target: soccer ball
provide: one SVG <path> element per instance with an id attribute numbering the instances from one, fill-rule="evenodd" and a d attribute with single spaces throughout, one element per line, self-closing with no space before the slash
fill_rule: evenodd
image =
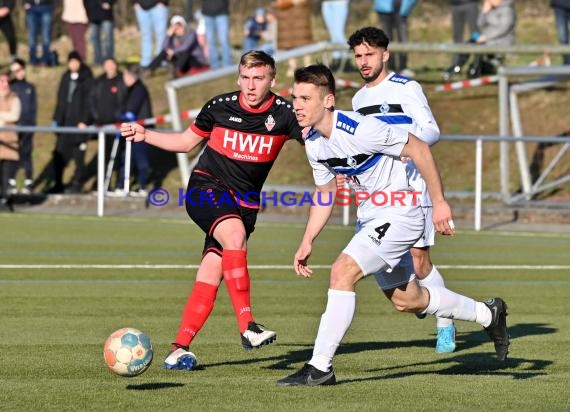
<path id="1" fill-rule="evenodd" d="M 104 347 L 104 358 L 105 362 L 111 371 L 121 376 L 130 377 L 142 374 L 151 364 L 153 357 L 153 352 L 152 345 L 148 337 L 142 331 L 132 328 L 121 328 L 110 335 L 105 342 Z"/>

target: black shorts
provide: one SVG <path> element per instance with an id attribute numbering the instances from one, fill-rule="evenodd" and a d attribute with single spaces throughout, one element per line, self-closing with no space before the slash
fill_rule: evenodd
<path id="1" fill-rule="evenodd" d="M 259 209 L 241 206 L 233 197 L 233 191 L 218 180 L 211 176 L 203 174 L 199 172 L 193 172 L 189 180 L 185 200 L 186 210 L 189 216 L 206 234 L 203 252 L 203 256 L 208 252 L 214 252 L 221 256 L 223 249 L 219 242 L 214 239 L 213 233 L 217 225 L 221 222 L 229 218 L 238 218 L 242 220 L 245 230 L 247 239 L 253 231 Z"/>

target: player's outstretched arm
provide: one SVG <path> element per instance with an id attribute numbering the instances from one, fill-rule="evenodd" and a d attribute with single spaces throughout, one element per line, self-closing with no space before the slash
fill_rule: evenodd
<path id="1" fill-rule="evenodd" d="M 304 234 L 301 242 L 295 255 L 293 264 L 295 271 L 299 276 L 310 277 L 312 273 L 312 269 L 308 265 L 308 260 L 312 251 L 312 243 L 325 226 L 332 212 L 334 204 L 334 199 L 337 188 L 336 179 L 332 178 L 326 185 L 318 185 L 312 197 L 312 204 L 310 208 L 309 215 Z"/>
<path id="2" fill-rule="evenodd" d="M 135 142 L 139 142 L 144 141 L 159 148 L 172 152 L 189 152 L 204 139 L 189 128 L 181 133 L 166 133 L 147 129 L 143 126 L 135 122 L 129 123 L 122 123 L 120 127 L 121 135 L 127 140 Z"/>
<path id="3" fill-rule="evenodd" d="M 425 181 L 432 201 L 433 209 L 433 219 L 436 230 L 441 233 L 447 235 L 453 235 L 455 232 L 453 224 L 451 209 L 444 196 L 443 184 L 435 161 L 428 145 L 410 133 L 409 138 L 401 154 L 403 156 L 410 157 L 414 161 Z"/>

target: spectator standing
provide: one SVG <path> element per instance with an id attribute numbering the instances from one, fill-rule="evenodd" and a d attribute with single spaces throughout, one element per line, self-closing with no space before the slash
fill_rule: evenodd
<path id="1" fill-rule="evenodd" d="M 313 40 L 311 24 L 311 19 L 310 4 L 308 0 L 278 0 L 275 2 L 277 26 L 277 48 L 280 50 L 286 50 L 311 44 Z M 286 75 L 291 78 L 297 65 L 296 59 L 291 59 L 287 62 L 289 66 Z M 306 65 L 310 64 L 310 56 L 305 56 L 304 63 Z"/>
<path id="2" fill-rule="evenodd" d="M 0 30 L 4 35 L 8 44 L 10 56 L 11 61 L 17 57 L 17 43 L 14 26 L 12 18 L 12 12 L 15 5 L 15 0 L 0 0 Z"/>
<path id="3" fill-rule="evenodd" d="M 397 34 L 399 43 L 407 43 L 409 39 L 408 18 L 417 2 L 416 0 L 374 0 L 374 8 L 378 15 L 381 26 L 392 42 Z M 407 53 L 396 53 L 391 65 L 393 70 L 407 77 L 414 77 L 415 73 L 408 67 L 408 58 Z"/>
<path id="4" fill-rule="evenodd" d="M 114 124 L 121 120 L 121 112 L 126 91 L 122 78 L 122 74 L 118 71 L 118 64 L 114 58 L 108 57 L 103 62 L 103 73 L 95 79 L 92 89 L 90 101 L 90 106 L 94 124 L 101 125 Z M 110 157 L 114 144 L 119 145 L 121 140 L 119 135 L 115 136 L 106 133 L 105 138 L 105 158 L 107 162 Z M 116 154 L 120 146 L 116 146 L 115 153 Z"/>
<path id="5" fill-rule="evenodd" d="M 204 18 L 206 29 L 206 34 L 208 50 L 208 55 L 212 69 L 229 66 L 232 64 L 231 52 L 230 29 L 230 13 L 229 0 L 209 0 L 203 2 L 202 11 Z M 218 43 L 221 51 L 221 62 L 220 59 L 220 53 L 218 53 Z"/>
<path id="6" fill-rule="evenodd" d="M 325 25 L 329 34 L 330 42 L 336 45 L 346 45 L 346 40 L 345 29 L 349 11 L 349 0 L 327 0 L 321 2 L 321 11 Z M 335 50 L 332 54 L 331 70 L 335 71 L 340 68 L 343 57 L 347 57 L 347 54 L 339 50 Z"/>
<path id="7" fill-rule="evenodd" d="M 35 66 L 40 64 L 48 66 L 52 66 L 57 64 L 53 54 L 50 49 L 51 45 L 51 35 L 54 7 L 54 0 L 24 0 L 24 8 L 26 11 L 26 25 L 28 33 L 29 59 L 30 64 Z M 41 34 L 42 54 L 40 58 L 37 53 L 38 38 Z"/>
<path id="8" fill-rule="evenodd" d="M 65 24 L 68 33 L 71 39 L 73 50 L 77 51 L 81 57 L 82 61 L 86 61 L 87 54 L 86 35 L 89 20 L 88 19 L 86 10 L 82 1 L 76 0 L 63 0 L 62 20 Z"/>
<path id="9" fill-rule="evenodd" d="M 479 0 L 450 0 L 453 41 L 457 45 L 465 42 L 465 26 L 469 31 L 469 38 L 472 38 L 478 31 L 477 22 L 479 11 Z M 452 58 L 452 65 L 444 72 L 443 76 L 444 80 L 448 80 L 455 74 L 459 74 L 463 66 L 467 61 L 469 56 L 465 54 L 455 54 Z"/>
<path id="10" fill-rule="evenodd" d="M 558 36 L 559 44 L 566 45 L 570 44 L 569 40 L 570 38 L 569 34 L 570 12 L 570 0 L 551 0 L 550 5 L 554 12 L 556 28 Z M 570 54 L 564 54 L 563 57 L 563 65 L 570 65 Z"/>
<path id="11" fill-rule="evenodd" d="M 163 62 L 167 62 L 171 64 L 173 69 L 174 77 L 182 75 L 189 72 L 191 73 L 203 70 L 208 67 L 208 63 L 201 47 L 198 41 L 197 35 L 195 30 L 187 25 L 186 20 L 181 15 L 176 15 L 171 18 L 168 32 L 161 51 L 153 60 L 148 67 L 151 72 L 157 69 Z"/>
<path id="12" fill-rule="evenodd" d="M 255 15 L 247 17 L 244 27 L 244 44 L 243 42 L 244 53 L 253 50 L 258 50 L 260 43 L 263 38 L 263 33 L 267 30 L 266 11 L 265 9 L 260 7 L 255 10 Z"/>
<path id="13" fill-rule="evenodd" d="M 56 106 L 53 115 L 54 126 L 61 126 L 85 128 L 92 120 L 91 112 L 89 103 L 93 79 L 92 71 L 83 61 L 80 54 L 76 51 L 71 51 L 68 57 L 68 70 L 62 75 L 58 89 Z M 62 134 L 57 134 L 56 146 L 53 153 L 54 175 L 55 184 L 47 193 L 61 193 L 65 189 L 66 193 L 79 193 L 82 186 L 85 167 L 85 153 L 87 146 L 88 134 Z M 75 171 L 69 187 L 65 188 L 63 183 L 63 173 L 71 158 L 75 163 Z"/>
<path id="14" fill-rule="evenodd" d="M 12 75 L 11 89 L 19 98 L 21 105 L 21 114 L 17 124 L 21 126 L 36 126 L 37 110 L 37 95 L 35 85 L 27 81 L 26 76 L 26 63 L 23 59 L 17 58 L 10 64 L 10 71 Z M 20 165 L 24 170 L 25 175 L 23 194 L 31 194 L 33 189 L 33 161 L 32 157 L 34 132 L 19 132 L 18 134 Z M 15 179 L 10 184 L 15 187 L 16 183 Z"/>
<path id="15" fill-rule="evenodd" d="M 142 68 L 146 68 L 151 63 L 153 56 L 158 55 L 163 44 L 166 36 L 168 21 L 168 0 L 130 0 L 134 8 L 141 37 L 141 55 L 140 64 Z M 153 51 L 153 36 L 154 38 L 154 54 Z"/>
<path id="16" fill-rule="evenodd" d="M 83 0 L 89 23 L 90 36 L 94 54 L 94 64 L 101 65 L 105 59 L 114 58 L 114 17 L 113 8 L 116 0 Z"/>
<path id="17" fill-rule="evenodd" d="M 15 193 L 15 185 L 10 187 L 9 181 L 14 178 L 19 158 L 18 141 L 18 134 L 14 131 L 0 131 L 0 161 L 1 165 L 0 172 L 2 176 L 1 185 L 1 198 L 2 206 L 4 206 L 9 196 Z M 4 72 L 0 74 L 0 127 L 9 126 L 14 126 L 20 117 L 21 111 L 21 107 L 19 98 L 10 88 L 9 78 L 9 73 Z"/>
<path id="18" fill-rule="evenodd" d="M 141 119 L 145 119 L 153 117 L 152 107 L 150 94 L 147 88 L 140 78 L 141 71 L 140 66 L 132 64 L 127 66 L 123 72 L 123 81 L 127 91 L 123 105 L 121 115 L 122 121 L 133 121 Z M 148 145 L 145 141 L 132 142 L 132 164 L 136 170 L 138 185 L 138 191 L 134 192 L 130 192 L 130 196 L 137 196 L 146 197 L 148 194 L 146 190 L 148 182 L 150 167 L 148 152 Z M 119 180 L 118 185 L 119 191 L 124 190 L 125 162 L 125 151 L 123 150 L 121 154 L 121 161 L 119 171 Z"/>

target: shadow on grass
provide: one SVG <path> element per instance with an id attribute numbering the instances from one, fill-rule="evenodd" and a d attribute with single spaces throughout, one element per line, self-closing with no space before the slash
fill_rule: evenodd
<path id="1" fill-rule="evenodd" d="M 379 376 L 367 377 L 343 380 L 338 383 L 345 383 L 406 377 L 416 375 L 483 375 L 488 374 L 509 376 L 515 379 L 527 379 L 539 376 L 545 375 L 544 369 L 553 363 L 548 360 L 536 360 L 520 358 L 509 358 L 504 362 L 500 362 L 496 358 L 492 343 L 484 331 L 471 331 L 457 334 L 457 350 L 452 354 L 442 354 L 440 359 L 423 362 L 415 362 L 362 371 L 367 373 L 382 372 Z M 311 357 L 313 348 L 311 343 L 281 345 L 290 351 L 282 355 L 215 363 L 204 365 L 206 367 L 252 364 L 263 362 L 274 362 L 266 368 L 276 370 L 293 371 L 302 363 L 308 361 Z M 396 349 L 425 347 L 434 348 L 435 338 L 417 340 L 381 342 L 352 342 L 340 345 L 337 355 Z M 529 323 L 509 326 L 509 333 L 511 337 L 511 344 L 517 339 L 535 335 L 545 335 L 555 333 L 557 329 L 542 323 Z M 485 344 L 489 349 L 488 353 L 466 354 L 460 353 Z M 513 369 L 524 366 L 524 371 L 518 371 Z M 433 370 L 433 367 L 439 365 L 441 369 Z M 408 368 L 416 369 L 409 372 Z"/>
<path id="2" fill-rule="evenodd" d="M 186 385 L 182 383 L 166 382 L 155 382 L 153 383 L 146 383 L 135 385 L 127 385 L 126 388 L 128 390 L 137 390 L 141 391 L 148 390 L 156 390 L 174 388 L 185 386 Z"/>
<path id="3" fill-rule="evenodd" d="M 336 383 L 341 384 L 389 379 L 402 378 L 420 375 L 483 375 L 504 376 L 520 380 L 533 378 L 546 375 L 545 369 L 554 362 L 543 360 L 529 360 L 522 358 L 508 358 L 503 362 L 498 361 L 492 353 L 486 354 L 470 354 L 450 356 L 433 361 L 418 362 L 374 369 L 365 370 L 366 373 L 381 373 L 381 375 L 350 379 L 341 380 Z M 524 371 L 519 371 L 513 369 L 524 366 Z M 405 370 L 409 368 L 414 368 L 414 370 Z M 439 369 L 433 370 L 434 366 Z"/>

